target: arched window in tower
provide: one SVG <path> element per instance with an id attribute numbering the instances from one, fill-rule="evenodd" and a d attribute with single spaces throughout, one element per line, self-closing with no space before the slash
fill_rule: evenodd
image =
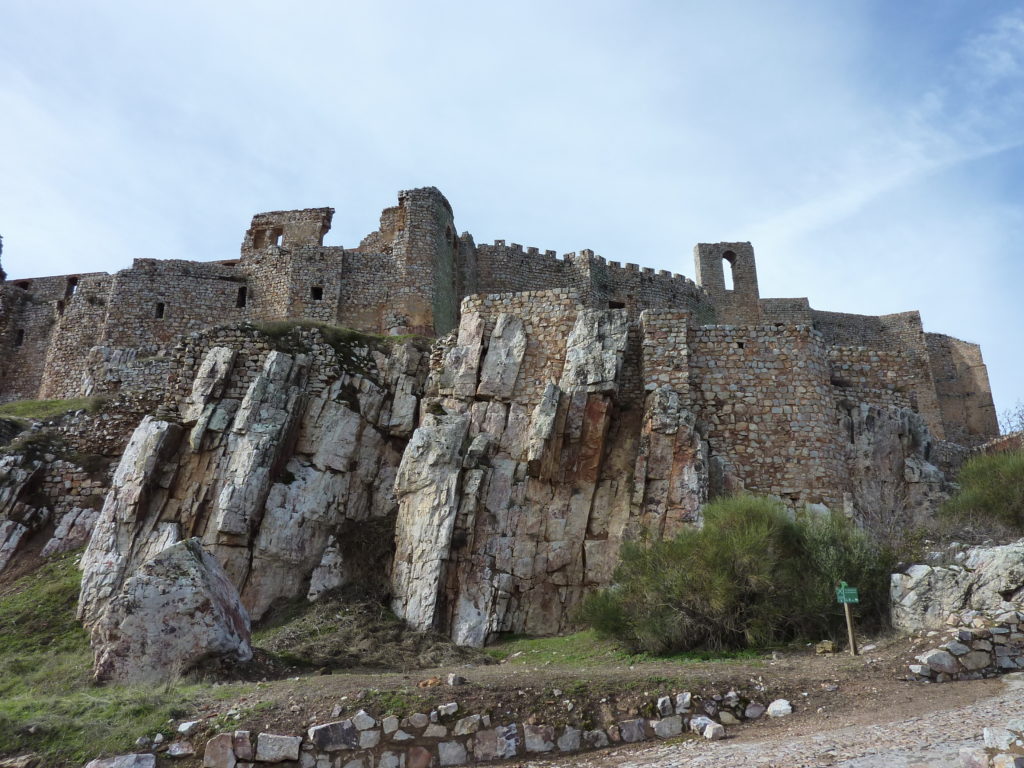
<path id="1" fill-rule="evenodd" d="M 722 253 L 723 262 L 728 263 L 728 269 L 725 268 L 726 264 L 723 264 L 723 273 L 725 290 L 730 291 L 734 290 L 735 282 L 735 270 L 736 254 L 731 250 L 727 250 Z"/>

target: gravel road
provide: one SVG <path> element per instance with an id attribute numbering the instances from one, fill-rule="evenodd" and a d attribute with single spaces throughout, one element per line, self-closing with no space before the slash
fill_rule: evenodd
<path id="1" fill-rule="evenodd" d="M 962 747 L 980 747 L 983 727 L 1001 725 L 1010 719 L 1024 716 L 1024 673 L 1004 676 L 996 695 L 958 706 L 956 684 L 945 684 L 942 689 L 949 694 L 949 707 L 918 716 L 886 720 L 886 711 L 871 712 L 866 719 L 875 721 L 837 727 L 830 724 L 810 733 L 790 734 L 772 727 L 762 736 L 757 725 L 745 728 L 741 737 L 711 743 L 694 740 L 676 744 L 642 745 L 558 761 L 560 765 L 578 768 L 719 768 L 726 766 L 774 768 L 960 768 L 959 752 Z"/>

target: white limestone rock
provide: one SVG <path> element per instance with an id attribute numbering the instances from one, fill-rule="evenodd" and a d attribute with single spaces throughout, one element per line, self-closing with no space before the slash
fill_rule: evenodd
<path id="1" fill-rule="evenodd" d="M 618 390 L 619 374 L 628 337 L 628 319 L 626 313 L 620 310 L 581 310 L 567 340 L 565 361 L 559 385 L 565 391 L 580 389 L 594 393 L 612 393 Z"/>
<path id="2" fill-rule="evenodd" d="M 184 671 L 208 656 L 224 656 L 243 661 L 251 658 L 249 619 L 236 591 L 215 559 L 204 551 L 198 539 L 191 539 L 170 546 L 142 565 L 125 582 L 120 592 L 108 605 L 93 627 L 91 637 L 95 657 L 94 674 L 99 681 L 142 682 L 164 679 Z"/>
<path id="3" fill-rule="evenodd" d="M 519 317 L 503 313 L 498 315 L 488 343 L 488 348 L 480 374 L 480 381 L 476 394 L 481 397 L 503 400 L 511 399 L 522 361 L 526 350 L 527 340 L 523 322 Z"/>

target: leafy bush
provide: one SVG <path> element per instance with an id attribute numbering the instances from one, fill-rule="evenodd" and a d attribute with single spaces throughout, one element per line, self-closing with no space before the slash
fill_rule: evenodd
<path id="1" fill-rule="evenodd" d="M 798 638 L 840 637 L 844 631 L 843 610 L 835 601 L 834 588 L 841 579 L 860 589 L 862 603 L 858 606 L 862 623 L 878 627 L 886 618 L 889 574 L 896 555 L 875 543 L 846 519 L 811 515 L 794 522 L 780 505 L 767 499 L 747 495 L 718 500 L 705 508 L 703 528 L 686 530 L 673 539 L 646 545 L 626 543 L 613 587 L 595 593 L 583 604 L 582 617 L 601 635 L 614 637 L 634 651 L 660 654 L 697 649 L 761 647 Z"/>
<path id="2" fill-rule="evenodd" d="M 975 456 L 963 465 L 958 478 L 960 491 L 944 505 L 942 510 L 944 515 L 964 525 L 983 526 L 994 524 L 1004 526 L 1017 533 L 1024 531 L 1024 451 L 1009 452 Z"/>

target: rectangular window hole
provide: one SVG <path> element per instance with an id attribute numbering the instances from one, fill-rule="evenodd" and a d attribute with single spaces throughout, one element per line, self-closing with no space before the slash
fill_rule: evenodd
<path id="1" fill-rule="evenodd" d="M 236 308 L 242 308 L 246 307 L 247 301 L 247 287 L 243 286 L 238 288 L 236 302 Z"/>
<path id="2" fill-rule="evenodd" d="M 323 286 L 312 286 L 311 289 L 311 297 L 313 301 L 321 301 L 323 298 Z"/>
<path id="3" fill-rule="evenodd" d="M 615 301 L 608 301 L 608 309 L 625 309 L 626 307 L 625 302 Z"/>
<path id="4" fill-rule="evenodd" d="M 24 343 L 25 333 L 24 329 L 17 329 L 14 344 L 15 347 L 21 347 Z"/>
<path id="5" fill-rule="evenodd" d="M 165 304 L 162 302 L 158 302 L 155 307 L 155 318 L 159 319 L 164 318 L 165 312 Z"/>

